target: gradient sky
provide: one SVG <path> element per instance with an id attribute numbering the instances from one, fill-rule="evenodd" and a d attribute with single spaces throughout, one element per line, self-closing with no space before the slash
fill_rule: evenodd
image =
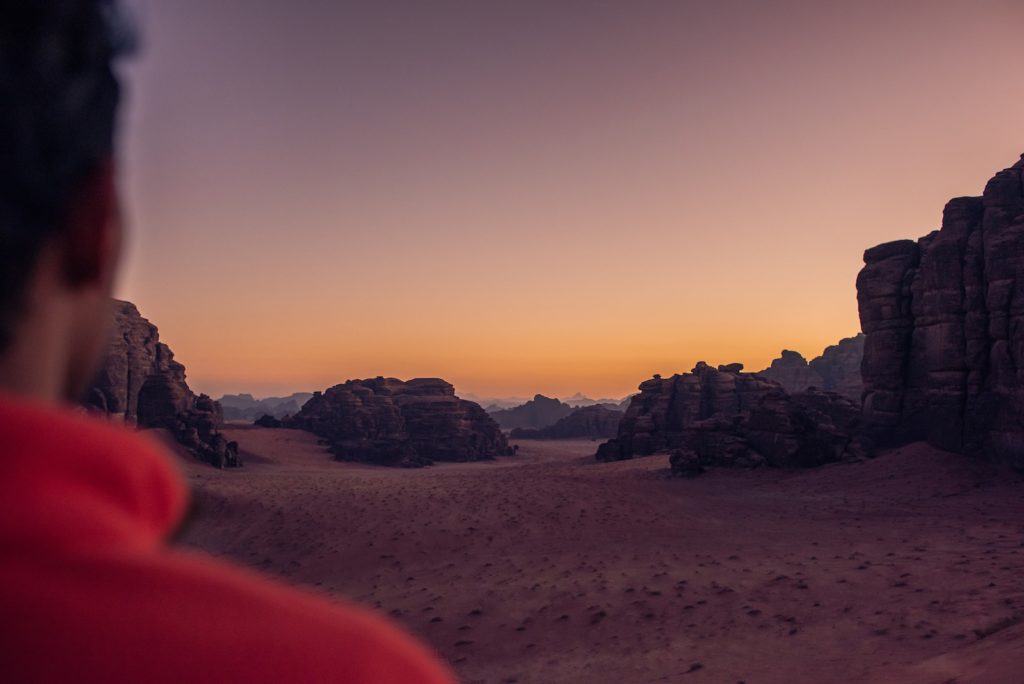
<path id="1" fill-rule="evenodd" d="M 125 199 L 133 232 L 119 294 L 136 302 L 187 367 L 192 388 L 213 394 L 246 391 L 261 395 L 327 387 L 351 377 L 440 376 L 477 395 L 626 395 L 651 374 L 683 372 L 700 359 L 761 369 L 785 347 L 811 355 L 858 329 L 854 282 L 864 249 L 882 241 L 922 235 L 938 226 L 945 201 L 957 195 L 979 194 L 988 178 L 1024 153 L 1023 4 L 1017 0 L 616 2 L 136 0 L 147 48 L 131 69 L 123 166 Z"/>

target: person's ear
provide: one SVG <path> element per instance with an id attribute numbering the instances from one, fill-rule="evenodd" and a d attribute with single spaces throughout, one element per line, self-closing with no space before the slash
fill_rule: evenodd
<path id="1" fill-rule="evenodd" d="M 109 160 L 100 164 L 75 191 L 69 205 L 63 235 L 63 268 L 66 284 L 73 289 L 111 290 L 119 259 L 121 247 L 121 217 L 113 162 Z"/>

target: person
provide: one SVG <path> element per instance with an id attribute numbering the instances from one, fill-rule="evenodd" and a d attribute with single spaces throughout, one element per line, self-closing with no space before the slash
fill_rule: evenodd
<path id="1" fill-rule="evenodd" d="M 0 4 L 0 598 L 0 679 L 6 682 L 332 682 L 440 684 L 454 681 L 446 666 L 410 637 L 369 611 L 274 582 L 169 544 L 187 506 L 186 491 L 169 455 L 143 435 L 81 414 L 71 407 L 89 383 L 105 348 L 110 302 L 121 241 L 113 152 L 119 88 L 113 62 L 134 43 L 112 0 L 3 0 Z"/>

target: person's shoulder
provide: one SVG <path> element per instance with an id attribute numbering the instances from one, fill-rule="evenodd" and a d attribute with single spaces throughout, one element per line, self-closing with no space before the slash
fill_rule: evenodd
<path id="1" fill-rule="evenodd" d="M 221 631 L 234 632 L 227 640 L 237 649 L 239 637 L 257 644 L 267 658 L 251 652 L 251 657 L 269 669 L 278 668 L 283 676 L 298 663 L 307 677 L 326 681 L 446 683 L 455 681 L 438 657 L 388 620 L 367 609 L 268 580 L 248 571 L 211 561 L 197 554 L 175 553 L 167 566 L 181 577 L 189 576 L 197 607 L 202 603 L 202 595 L 209 593 L 208 602 L 216 607 Z"/>
<path id="2" fill-rule="evenodd" d="M 254 573 L 187 552 L 165 551 L 154 554 L 85 556 L 36 571 L 35 579 L 24 583 L 19 596 L 0 601 L 9 620 L 18 623 L 18 633 L 4 634 L 18 650 L 17 669 L 29 679 L 57 679 L 77 673 L 96 680 L 166 682 L 281 681 L 450 684 L 455 679 L 436 656 L 386 620 L 367 610 L 267 580 Z M 59 645 L 62 661 L 45 660 L 55 644 Z"/>

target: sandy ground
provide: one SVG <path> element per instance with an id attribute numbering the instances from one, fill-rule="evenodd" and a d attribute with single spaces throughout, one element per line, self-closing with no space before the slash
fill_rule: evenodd
<path id="1" fill-rule="evenodd" d="M 520 441 L 520 456 L 491 463 L 443 465 L 423 470 L 397 470 L 333 462 L 313 436 L 298 431 L 236 428 L 227 432 L 241 444 L 248 465 L 240 471 L 217 471 L 194 463 L 185 466 L 198 498 L 198 513 L 184 533 L 184 542 L 285 579 L 377 607 L 436 648 L 467 682 L 745 682 L 749 684 L 807 682 L 936 682 L 1020 683 L 1024 676 L 1024 481 L 1009 472 L 917 444 L 870 461 L 801 472 L 716 470 L 694 480 L 671 480 L 663 457 L 608 464 L 594 463 L 595 441 Z"/>

